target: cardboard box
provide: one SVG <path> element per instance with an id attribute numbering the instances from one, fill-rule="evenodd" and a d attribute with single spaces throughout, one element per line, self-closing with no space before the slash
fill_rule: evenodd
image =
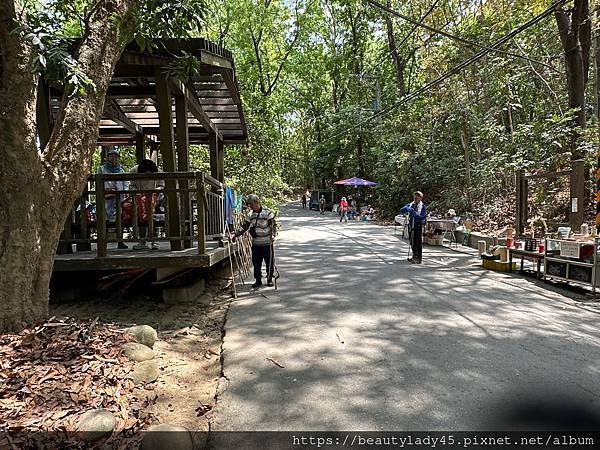
<path id="1" fill-rule="evenodd" d="M 511 263 L 507 262 L 503 262 L 496 260 L 492 260 L 482 259 L 482 266 L 487 269 L 497 271 L 506 272 L 511 270 Z M 512 270 L 515 271 L 517 270 L 517 263 L 513 261 L 512 266 Z"/>

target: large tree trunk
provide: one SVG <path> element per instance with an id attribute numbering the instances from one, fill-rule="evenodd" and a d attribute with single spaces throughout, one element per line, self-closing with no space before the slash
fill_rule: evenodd
<path id="1" fill-rule="evenodd" d="M 404 73 L 406 62 L 406 60 L 400 57 L 398 50 L 394 33 L 393 24 L 390 14 L 385 14 L 385 18 L 388 41 L 388 46 L 390 50 L 392 59 L 393 60 L 396 74 L 396 81 L 398 92 L 400 97 L 404 97 L 406 94 L 406 87 Z M 387 7 L 391 6 L 390 0 L 387 0 Z"/>
<path id="2" fill-rule="evenodd" d="M 2 52 L 2 74 L 0 80 L 0 170 L 0 263 L 0 331 L 17 330 L 46 316 L 48 312 L 48 291 L 54 255 L 67 214 L 84 186 L 88 166 L 98 135 L 98 129 L 105 96 L 116 63 L 134 28 L 134 17 L 139 0 L 107 0 L 98 2 L 88 30 L 75 56 L 84 72 L 95 84 L 96 88 L 78 97 L 64 98 L 48 144 L 41 152 L 37 150 L 36 107 L 37 76 L 32 73 L 33 50 L 12 33 L 17 17 L 13 0 L 0 0 L 0 48 Z"/>
<path id="3" fill-rule="evenodd" d="M 575 0 L 574 8 L 567 10 L 558 7 L 555 14 L 561 41 L 565 56 L 566 74 L 569 103 L 569 107 L 577 110 L 574 126 L 586 128 L 586 108 L 585 89 L 588 79 L 589 59 L 591 40 L 591 24 L 588 0 Z M 572 135 L 571 149 L 573 161 L 585 157 L 577 148 L 578 133 L 575 129 Z"/>
<path id="4" fill-rule="evenodd" d="M 0 79 L 0 193 L 0 296 L 2 307 L 0 314 L 0 329 L 17 329 L 28 320 L 34 321 L 47 314 L 47 302 L 39 301 L 45 289 L 46 299 L 49 280 L 48 269 L 43 267 L 42 254 L 46 241 L 41 235 L 42 227 L 40 202 L 48 199 L 42 198 L 41 179 L 42 167 L 36 150 L 36 97 L 37 77 L 32 73 L 33 51 L 15 36 L 10 35 L 16 14 L 13 2 L 1 1 L 0 8 L 4 11 L 0 18 L 0 48 L 2 52 L 2 75 Z"/>
<path id="5" fill-rule="evenodd" d="M 466 116 L 462 121 L 461 127 L 459 132 L 461 144 L 463 148 L 465 171 L 465 187 L 464 191 L 466 192 L 467 200 L 467 209 L 470 210 L 472 206 L 471 179 L 471 173 L 470 150 L 470 135 L 468 127 L 468 122 Z"/>

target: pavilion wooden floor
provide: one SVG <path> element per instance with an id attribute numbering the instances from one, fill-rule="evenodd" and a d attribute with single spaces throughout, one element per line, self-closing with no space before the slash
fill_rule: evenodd
<path id="1" fill-rule="evenodd" d="M 229 251 L 227 247 L 218 247 L 216 242 L 207 242 L 207 248 L 204 254 L 198 254 L 197 242 L 194 242 L 192 248 L 175 251 L 170 250 L 169 242 L 160 242 L 161 248 L 156 250 L 133 250 L 133 242 L 128 242 L 129 249 L 118 249 L 116 243 L 109 243 L 107 257 L 98 257 L 96 251 L 78 251 L 71 254 L 61 254 L 55 256 L 54 267 L 55 272 L 91 270 L 108 270 L 134 268 L 195 267 L 211 267 L 229 256 Z M 237 245 L 232 243 L 231 252 L 237 251 Z"/>

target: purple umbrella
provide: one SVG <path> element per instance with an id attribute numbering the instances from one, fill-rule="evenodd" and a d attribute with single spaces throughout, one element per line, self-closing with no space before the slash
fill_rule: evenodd
<path id="1" fill-rule="evenodd" d="M 356 177 L 352 177 L 352 178 L 336 181 L 334 184 L 350 186 L 374 186 L 378 184 L 376 183 L 371 181 Z"/>

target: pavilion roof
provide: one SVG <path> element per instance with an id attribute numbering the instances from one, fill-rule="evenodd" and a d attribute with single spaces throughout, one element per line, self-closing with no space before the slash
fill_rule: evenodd
<path id="1" fill-rule="evenodd" d="M 175 95 L 185 97 L 187 108 L 187 121 L 190 144 L 209 144 L 209 134 L 216 134 L 224 144 L 242 144 L 247 142 L 247 130 L 236 77 L 233 57 L 230 51 L 203 38 L 189 39 L 165 39 L 157 41 L 157 50 L 141 52 L 134 42 L 126 48 L 117 64 L 107 92 L 104 111 L 100 124 L 98 145 L 120 145 L 135 144 L 136 136 L 143 135 L 148 140 L 160 143 L 159 120 L 156 83 L 156 71 L 165 72 L 174 61 L 185 53 L 195 56 L 200 64 L 199 73 L 187 79 L 169 79 L 169 89 L 175 94 L 171 97 L 173 126 L 175 127 Z M 52 116 L 58 114 L 61 92 L 55 89 L 50 89 L 50 104 Z"/>

